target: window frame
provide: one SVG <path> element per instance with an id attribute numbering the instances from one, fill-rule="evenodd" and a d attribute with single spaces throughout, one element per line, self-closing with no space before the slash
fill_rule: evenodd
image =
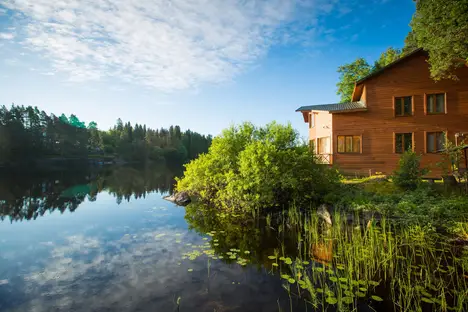
<path id="1" fill-rule="evenodd" d="M 362 154 L 362 135 L 337 135 L 336 138 L 336 150 L 338 154 Z M 359 137 L 359 152 L 346 152 L 346 137 L 351 137 L 352 139 L 355 137 Z M 344 137 L 344 152 L 340 152 L 339 149 L 339 139 L 340 137 Z"/>
<path id="2" fill-rule="evenodd" d="M 411 134 L 411 151 L 415 152 L 413 151 L 415 150 L 414 141 L 414 132 L 394 132 L 393 135 L 393 153 L 398 154 L 402 154 L 408 151 L 408 150 L 405 149 L 405 145 L 404 136 L 406 134 Z M 403 148 L 402 152 L 397 152 L 396 148 L 397 146 L 396 141 L 397 135 L 403 135 L 402 142 L 402 148 Z"/>
<path id="3" fill-rule="evenodd" d="M 408 95 L 406 96 L 394 96 L 393 99 L 393 109 L 394 117 L 410 117 L 414 116 L 414 97 L 413 95 L 409 96 Z M 404 114 L 404 99 L 406 98 L 410 98 L 411 100 L 411 112 L 412 113 L 408 114 L 397 115 L 396 102 L 399 99 L 403 99 L 402 110 Z"/>
<path id="4" fill-rule="evenodd" d="M 424 137 L 425 145 L 425 153 L 428 154 L 437 154 L 441 152 L 437 149 L 438 135 L 436 135 L 440 133 L 443 134 L 445 137 L 445 145 L 448 141 L 448 135 L 447 131 L 442 131 L 438 130 L 440 131 L 425 131 Z M 436 149 L 433 151 L 428 151 L 428 135 L 433 133 L 434 135 L 435 133 L 434 140 L 434 145 Z"/>
<path id="5" fill-rule="evenodd" d="M 311 112 L 309 116 L 309 128 L 315 128 L 315 121 L 316 123 L 315 117 L 315 113 Z"/>
<path id="6" fill-rule="evenodd" d="M 447 93 L 445 92 L 439 92 L 437 93 L 425 93 L 424 96 L 424 111 L 426 115 L 440 115 L 447 114 Z M 444 111 L 442 112 L 429 112 L 428 107 L 428 102 L 429 104 L 428 98 L 429 96 L 434 97 L 434 101 L 433 102 L 435 106 L 437 106 L 436 103 L 437 99 L 437 95 L 442 95 L 440 94 L 444 95 Z"/>

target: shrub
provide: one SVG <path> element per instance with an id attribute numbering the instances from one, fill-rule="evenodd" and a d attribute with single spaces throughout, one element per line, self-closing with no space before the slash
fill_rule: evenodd
<path id="1" fill-rule="evenodd" d="M 424 168 L 420 169 L 420 156 L 415 153 L 411 151 L 409 151 L 402 154 L 399 161 L 399 167 L 394 173 L 393 180 L 396 185 L 401 188 L 405 190 L 413 190 L 417 188 L 421 183 L 422 176 L 428 173 L 428 170 Z"/>
<path id="2" fill-rule="evenodd" d="M 339 177 L 337 172 L 315 162 L 315 158 L 304 144 L 300 143 L 299 134 L 289 125 L 284 126 L 273 122 L 264 127 L 256 127 L 250 123 L 244 123 L 239 126 L 233 126 L 223 131 L 221 136 L 215 138 L 207 154 L 202 155 L 197 159 L 186 165 L 184 177 L 177 180 L 177 191 L 184 191 L 218 207 L 228 210 L 239 210 L 248 211 L 259 208 L 274 208 L 293 202 L 297 204 L 317 203 L 339 183 Z"/>

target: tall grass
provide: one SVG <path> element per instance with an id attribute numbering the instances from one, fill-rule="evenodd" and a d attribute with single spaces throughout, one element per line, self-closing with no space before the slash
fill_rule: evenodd
<path id="1" fill-rule="evenodd" d="M 278 238 L 284 242 L 286 228 L 289 236 L 297 237 L 297 258 L 293 260 L 288 257 L 283 248 L 280 259 L 276 253 L 269 258 L 279 264 L 278 269 L 291 295 L 303 298 L 314 307 L 324 310 L 330 305 L 337 306 L 340 311 L 357 309 L 358 303 L 378 307 L 381 301 L 393 302 L 394 311 L 422 311 L 427 309 L 437 311 L 468 311 L 468 252 L 461 255 L 460 250 L 447 243 L 445 238 L 435 232 L 432 228 L 419 225 L 400 227 L 384 218 L 377 220 L 364 220 L 365 226 L 360 226 L 362 220 L 355 216 L 351 224 L 339 212 L 333 215 L 333 227 L 322 223 L 316 213 L 303 213 L 293 206 L 285 212 Z"/>

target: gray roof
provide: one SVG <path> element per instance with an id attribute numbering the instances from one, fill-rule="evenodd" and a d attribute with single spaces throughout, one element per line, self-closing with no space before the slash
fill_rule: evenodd
<path id="1" fill-rule="evenodd" d="M 362 102 L 359 101 L 357 102 L 338 103 L 332 104 L 325 104 L 317 105 L 303 106 L 297 109 L 296 112 L 303 111 L 320 111 L 337 112 L 351 110 L 357 110 L 366 109 L 366 105 Z"/>

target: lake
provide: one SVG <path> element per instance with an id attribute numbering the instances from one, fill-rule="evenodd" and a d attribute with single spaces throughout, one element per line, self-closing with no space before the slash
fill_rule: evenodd
<path id="1" fill-rule="evenodd" d="M 162 196 L 170 192 L 173 184 L 174 173 L 163 167 L 155 168 L 120 167 L 99 172 L 83 170 L 45 174 L 2 177 L 0 187 L 0 311 L 176 311 L 178 298 L 180 311 L 278 311 L 278 298 L 281 306 L 288 301 L 287 295 L 281 287 L 280 280 L 256 266 L 242 266 L 200 256 L 196 260 L 182 259 L 184 253 L 193 251 L 192 246 L 205 245 L 207 235 L 201 235 L 190 228 L 185 219 L 185 209 L 163 200 Z"/>
<path id="2" fill-rule="evenodd" d="M 443 242 L 439 236 L 417 228 L 408 230 L 399 235 L 384 221 L 365 227 L 346 227 L 344 221 L 331 228 L 322 228 L 314 215 L 306 216 L 292 209 L 283 211 L 283 217 L 273 216 L 257 219 L 231 213 L 225 213 L 199 206 L 179 207 L 161 198 L 173 191 L 174 177 L 181 174 L 181 168 L 170 169 L 163 166 L 139 167 L 124 166 L 99 170 L 86 168 L 60 172 L 10 175 L 2 174 L 0 181 L 0 311 L 322 311 L 326 310 L 393 311 L 407 310 L 436 311 L 449 310 L 464 311 L 467 306 L 468 272 L 468 253 Z"/>

